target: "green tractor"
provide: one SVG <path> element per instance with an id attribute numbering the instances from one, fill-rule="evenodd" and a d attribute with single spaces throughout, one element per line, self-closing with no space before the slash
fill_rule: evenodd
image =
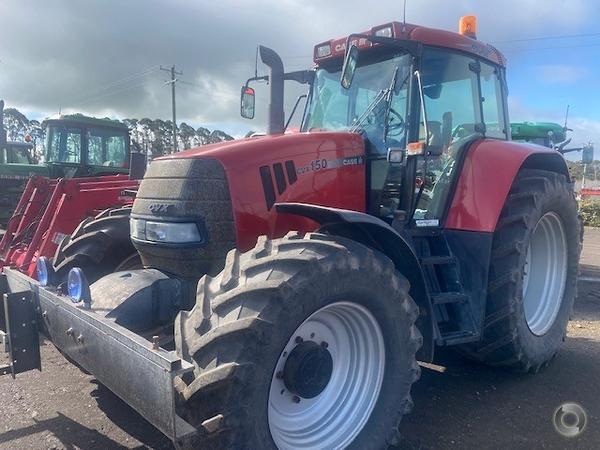
<path id="1" fill-rule="evenodd" d="M 563 154 L 578 151 L 582 151 L 582 162 L 589 165 L 593 160 L 593 145 L 589 143 L 581 147 L 573 148 L 566 148 L 571 142 L 571 138 L 567 138 L 567 131 L 573 131 L 567 127 L 565 122 L 565 126 L 559 124 L 550 122 L 516 122 L 510 124 L 511 130 L 512 140 L 531 143 L 554 149 Z"/>
<path id="2" fill-rule="evenodd" d="M 556 145 L 565 141 L 566 139 L 566 128 L 556 123 L 546 122 L 519 122 L 517 123 L 511 123 L 511 128 L 512 140 L 533 143 L 547 147 L 552 148 Z"/>
<path id="3" fill-rule="evenodd" d="M 129 172 L 130 142 L 128 126 L 118 121 L 88 117 L 80 114 L 66 115 L 48 119 L 43 122 L 46 134 L 45 146 L 42 164 L 38 164 L 33 154 L 33 144 L 10 142 L 6 140 L 6 132 L 3 126 L 3 110 L 4 102 L 0 102 L 0 226 L 6 225 L 12 214 L 20 198 L 28 178 L 33 175 L 55 178 L 67 178 L 122 174 Z"/>

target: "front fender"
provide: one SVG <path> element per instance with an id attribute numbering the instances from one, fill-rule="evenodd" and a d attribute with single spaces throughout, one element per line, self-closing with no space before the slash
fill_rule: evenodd
<path id="1" fill-rule="evenodd" d="M 420 314 L 417 320 L 417 326 L 423 336 L 423 345 L 417 354 L 417 359 L 428 362 L 433 361 L 434 345 L 434 319 L 431 301 L 426 286 L 420 263 L 411 245 L 395 230 L 385 222 L 373 216 L 363 213 L 354 211 L 300 203 L 279 203 L 275 205 L 277 212 L 301 216 L 314 220 L 320 225 L 320 231 L 352 239 L 384 254 L 393 261 L 398 271 L 410 281 L 410 295 L 419 306 Z"/>
<path id="2" fill-rule="evenodd" d="M 562 173 L 569 179 L 569 172 L 563 156 L 555 150 L 537 145 L 489 139 L 475 142 L 468 150 L 456 186 L 450 208 L 448 212 L 444 228 L 469 231 L 494 232 L 499 217 L 515 177 L 522 168 L 539 169 Z"/>

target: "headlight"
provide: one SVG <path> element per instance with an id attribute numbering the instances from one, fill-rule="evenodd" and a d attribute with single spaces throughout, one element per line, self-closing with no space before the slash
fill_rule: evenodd
<path id="1" fill-rule="evenodd" d="M 317 58 L 323 58 L 331 55 L 331 45 L 329 44 L 323 44 L 325 45 L 320 45 L 316 47 L 316 54 Z"/>
<path id="2" fill-rule="evenodd" d="M 183 244 L 194 243 L 199 244 L 204 243 L 204 239 L 200 232 L 197 223 L 160 222 L 148 221 L 141 219 L 136 219 L 132 218 L 130 221 L 130 230 L 132 239 L 171 244 Z"/>
<path id="3" fill-rule="evenodd" d="M 78 302 L 89 300 L 89 287 L 86 279 L 81 269 L 76 267 L 69 271 L 67 281 L 67 293 L 68 295 L 74 303 L 80 303 Z"/>
<path id="4" fill-rule="evenodd" d="M 37 261 L 36 266 L 37 279 L 41 286 L 47 286 L 50 281 L 50 274 L 52 270 L 49 260 L 45 257 L 41 256 Z"/>
<path id="5" fill-rule="evenodd" d="M 145 220 L 135 219 L 131 218 L 130 221 L 130 234 L 131 238 L 141 240 L 146 240 L 145 233 L 145 228 L 146 222 Z"/>
<path id="6" fill-rule="evenodd" d="M 386 26 L 373 30 L 375 36 L 382 37 L 387 37 L 389 38 L 393 37 L 393 29 L 391 25 L 386 25 Z"/>

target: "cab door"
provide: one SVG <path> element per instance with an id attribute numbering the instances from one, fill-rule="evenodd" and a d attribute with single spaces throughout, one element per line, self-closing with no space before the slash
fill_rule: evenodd
<path id="1" fill-rule="evenodd" d="M 421 119 L 419 141 L 427 141 L 432 156 L 418 160 L 415 193 L 416 208 L 414 215 L 414 224 L 418 227 L 435 227 L 441 225 L 445 217 L 453 184 L 460 169 L 462 156 L 473 139 L 484 136 L 507 140 L 506 120 L 501 83 L 500 71 L 492 65 L 471 56 L 440 49 L 426 48 L 423 53 L 422 66 L 423 93 L 427 120 L 427 128 Z"/>
<path id="2" fill-rule="evenodd" d="M 127 172 L 129 157 L 129 137 L 126 130 L 117 130 L 106 128 L 88 128 L 85 134 L 85 138 L 87 145 L 87 151 L 85 155 L 85 159 L 86 169 L 89 174 L 98 175 L 106 174 L 123 173 Z"/>

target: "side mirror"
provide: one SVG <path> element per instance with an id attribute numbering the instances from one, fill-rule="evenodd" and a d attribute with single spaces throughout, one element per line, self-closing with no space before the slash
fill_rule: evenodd
<path id="1" fill-rule="evenodd" d="M 349 89 L 352 83 L 358 60 L 359 51 L 356 45 L 351 45 L 346 54 L 342 69 L 341 78 L 340 82 L 343 88 Z"/>
<path id="2" fill-rule="evenodd" d="M 593 162 L 594 158 L 594 149 L 592 144 L 587 144 L 589 145 L 584 146 L 582 152 L 582 163 L 585 164 L 590 164 Z"/>
<path id="3" fill-rule="evenodd" d="M 255 114 L 255 92 L 253 88 L 247 86 L 243 86 L 241 90 L 241 107 L 240 112 L 242 117 L 249 119 L 253 119 Z"/>

